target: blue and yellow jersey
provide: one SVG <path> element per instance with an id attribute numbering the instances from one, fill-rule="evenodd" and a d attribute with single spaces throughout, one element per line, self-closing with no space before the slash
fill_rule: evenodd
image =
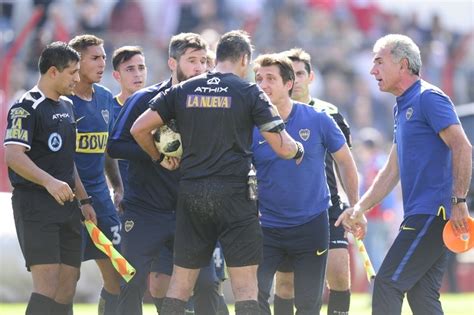
<path id="1" fill-rule="evenodd" d="M 308 105 L 295 102 L 286 122 L 286 131 L 296 140 L 301 142 L 305 149 L 304 157 L 300 165 L 296 165 L 295 160 L 286 160 L 279 158 L 256 128 L 253 133 L 253 162 L 257 171 L 259 198 L 259 210 L 261 214 L 260 220 L 263 227 L 273 227 L 277 228 L 297 226 L 307 223 L 323 212 L 327 210 L 330 205 L 330 192 L 326 183 L 325 164 L 325 158 L 326 152 L 335 153 L 345 144 L 345 137 L 333 119 L 326 113 L 319 111 Z"/>
<path id="2" fill-rule="evenodd" d="M 440 89 L 422 80 L 418 80 L 400 96 L 396 100 L 396 104 L 394 108 L 395 123 L 394 140 L 396 144 L 402 191 L 405 217 L 415 214 L 421 214 L 442 215 L 448 219 L 451 213 L 451 205 L 450 200 L 453 184 L 452 157 L 450 149 L 440 137 L 439 132 L 453 124 L 460 124 L 452 102 Z"/>
<path id="3" fill-rule="evenodd" d="M 86 101 L 76 96 L 69 97 L 73 102 L 73 107 L 76 120 L 77 133 L 76 136 L 76 148 L 75 161 L 79 174 L 87 192 L 93 197 L 94 203 L 94 207 L 98 216 L 112 215 L 116 211 L 110 199 L 109 191 L 104 173 L 105 167 L 105 153 L 109 134 L 113 125 L 113 97 L 110 91 L 101 85 L 93 84 L 93 95 L 91 101 Z M 100 196 L 100 200 L 95 200 L 94 196 Z M 109 196 L 108 201 L 106 196 Z"/>

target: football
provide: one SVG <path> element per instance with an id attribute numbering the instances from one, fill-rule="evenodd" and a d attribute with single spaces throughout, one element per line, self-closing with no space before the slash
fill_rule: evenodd
<path id="1" fill-rule="evenodd" d="M 181 137 L 177 129 L 176 122 L 173 120 L 168 123 L 162 126 L 153 133 L 155 145 L 159 152 L 166 156 L 171 157 L 176 157 L 180 158 L 183 152 L 182 147 Z"/>

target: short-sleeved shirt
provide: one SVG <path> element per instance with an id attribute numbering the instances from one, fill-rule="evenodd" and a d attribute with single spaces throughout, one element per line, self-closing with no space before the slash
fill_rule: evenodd
<path id="1" fill-rule="evenodd" d="M 345 137 L 347 145 L 351 148 L 351 137 L 349 124 L 347 122 L 336 106 L 330 103 L 317 99 L 313 98 L 309 104 L 319 110 L 325 112 L 331 116 L 335 121 L 343 133 Z M 331 154 L 326 154 L 326 172 L 327 180 L 331 196 L 332 206 L 335 208 L 333 212 L 331 210 L 329 215 L 333 214 L 338 216 L 341 211 L 340 202 L 340 197 L 338 191 L 335 169 L 334 168 L 334 160 Z"/>
<path id="2" fill-rule="evenodd" d="M 250 83 L 231 73 L 208 72 L 184 82 L 156 96 L 150 103 L 150 108 L 157 111 L 165 122 L 176 119 L 183 145 L 183 156 L 181 162 L 181 169 L 182 179 L 193 179 L 214 176 L 225 176 L 246 177 L 250 169 L 252 151 L 250 149 L 253 127 L 257 126 L 262 130 L 267 131 L 282 125 L 282 121 L 276 109 L 261 89 L 255 83 Z"/>
<path id="3" fill-rule="evenodd" d="M 307 223 L 326 210 L 331 205 L 329 189 L 327 184 L 325 170 L 325 158 L 326 152 L 333 153 L 339 150 L 345 143 L 345 137 L 336 123 L 327 113 L 319 111 L 309 105 L 295 102 L 286 122 L 286 130 L 293 138 L 303 144 L 305 152 L 301 165 L 297 165 L 293 160 L 285 160 L 278 157 L 258 131 L 254 130 L 252 147 L 254 154 L 253 159 L 257 172 L 259 199 L 260 220 L 263 227 L 273 227 L 277 228 L 297 226 Z"/>
<path id="4" fill-rule="evenodd" d="M 105 154 L 108 138 L 113 126 L 113 96 L 107 88 L 97 84 L 93 84 L 93 90 L 92 99 L 88 101 L 82 99 L 77 96 L 69 96 L 73 103 L 73 108 L 76 119 L 77 134 L 76 139 L 76 148 L 75 161 L 78 171 L 80 177 L 88 194 L 92 195 L 97 194 L 103 194 L 104 191 L 109 191 L 104 171 L 105 169 Z M 115 207 L 112 202 L 107 200 L 104 204 L 94 204 L 98 217 L 112 215 L 116 213 Z"/>
<path id="5" fill-rule="evenodd" d="M 403 199 L 405 217 L 415 214 L 426 214 L 437 215 L 443 206 L 449 219 L 451 210 L 450 198 L 452 194 L 453 181 L 452 170 L 452 155 L 450 150 L 439 135 L 442 130 L 454 124 L 460 124 L 452 102 L 440 89 L 422 80 L 418 80 L 400 96 L 396 98 L 397 103 L 394 108 L 395 123 L 394 138 L 397 148 L 398 160 Z"/>
<path id="6" fill-rule="evenodd" d="M 155 166 L 148 154 L 141 149 L 134 139 L 130 132 L 132 125 L 139 116 L 148 109 L 148 102 L 160 92 L 165 90 L 171 87 L 171 79 L 159 83 L 154 85 L 140 90 L 129 97 L 125 103 L 123 109 L 118 117 L 109 141 L 108 148 L 108 152 L 112 157 L 127 159 L 129 162 L 128 174 L 129 186 L 125 192 L 123 201 L 125 205 L 125 209 L 140 209 L 147 212 L 164 211 L 176 211 L 179 175 L 179 170 L 170 171 L 160 166 Z"/>
<path id="7" fill-rule="evenodd" d="M 62 96 L 58 101 L 47 98 L 36 86 L 23 95 L 9 110 L 7 120 L 8 124 L 4 141 L 4 145 L 14 144 L 26 147 L 26 155 L 40 168 L 55 178 L 67 183 L 71 188 L 75 188 L 74 177 L 74 156 L 76 131 L 75 122 L 71 101 Z M 33 188 L 44 189 L 44 188 L 26 179 L 9 169 L 9 176 L 13 187 Z"/>

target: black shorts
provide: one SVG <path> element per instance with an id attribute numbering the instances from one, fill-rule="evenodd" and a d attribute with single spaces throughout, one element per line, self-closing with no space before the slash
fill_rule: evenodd
<path id="1" fill-rule="evenodd" d="M 341 223 L 338 228 L 334 225 L 340 215 L 348 206 L 345 203 L 339 202 L 328 209 L 330 232 L 330 236 L 329 249 L 342 248 L 348 248 L 348 241 L 346 237 L 344 237 L 344 229 Z"/>
<path id="2" fill-rule="evenodd" d="M 204 179 L 181 181 L 178 196 L 178 204 L 174 253 L 174 263 L 179 266 L 193 269 L 208 266 L 217 242 L 220 241 L 227 266 L 232 267 L 239 267 L 259 264 L 262 257 L 262 233 L 259 222 L 256 202 L 247 199 L 247 186 L 245 178 L 208 178 Z"/>
<path id="3" fill-rule="evenodd" d="M 17 234 L 20 245 L 28 270 L 30 266 L 42 264 L 64 264 L 79 268 L 81 263 L 81 212 L 75 199 L 73 202 L 67 202 L 62 206 L 45 190 L 15 188 L 12 195 L 12 203 Z"/>

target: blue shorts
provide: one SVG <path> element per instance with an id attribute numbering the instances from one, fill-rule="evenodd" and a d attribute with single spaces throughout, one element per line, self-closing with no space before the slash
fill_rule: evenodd
<path id="1" fill-rule="evenodd" d="M 413 314 L 443 314 L 439 297 L 439 291 L 445 269 L 447 265 L 447 255 L 448 251 L 443 242 L 442 235 L 446 221 L 439 216 L 418 214 L 409 216 L 402 222 L 400 231 L 384 260 L 375 279 L 372 303 L 372 314 L 400 314 L 405 292 Z"/>
<path id="2" fill-rule="evenodd" d="M 121 225 L 120 220 L 117 213 L 114 215 L 106 216 L 97 218 L 98 223 L 98 227 L 102 232 L 113 244 L 116 249 L 120 251 L 121 235 L 120 236 Z M 84 226 L 82 229 L 82 261 L 85 261 L 94 259 L 108 259 L 108 256 L 106 255 L 95 246 L 86 228 Z"/>
<path id="3" fill-rule="evenodd" d="M 126 204 L 122 218 L 122 230 L 121 234 L 122 238 L 121 249 L 121 253 L 136 270 L 137 272 L 131 282 L 141 287 L 146 284 L 147 275 L 151 272 L 158 272 L 170 275 L 173 267 L 172 254 L 176 221 L 176 215 L 174 211 L 145 211 Z"/>
<path id="4" fill-rule="evenodd" d="M 226 279 L 225 268 L 225 262 L 223 252 L 220 243 L 218 242 L 216 247 L 213 253 L 213 261 L 215 268 L 215 272 L 217 277 L 220 281 L 224 281 Z"/>
<path id="5" fill-rule="evenodd" d="M 286 228 L 262 228 L 263 232 L 263 260 L 258 269 L 259 304 L 262 314 L 270 314 L 268 301 L 275 272 L 280 264 L 288 259 L 294 272 L 295 281 L 295 305 L 298 311 L 306 310 L 308 314 L 319 314 L 319 310 L 321 303 L 329 244 L 329 232 L 327 212 L 323 212 L 305 224 L 298 226 Z"/>

